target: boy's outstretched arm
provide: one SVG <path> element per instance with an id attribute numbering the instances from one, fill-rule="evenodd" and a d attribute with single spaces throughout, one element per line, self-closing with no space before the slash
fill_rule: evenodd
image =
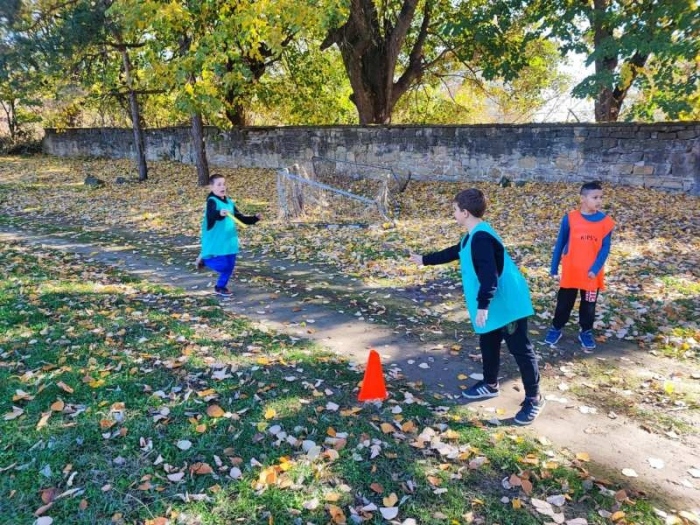
<path id="1" fill-rule="evenodd" d="M 570 228 L 568 219 L 568 215 L 564 215 L 563 219 L 562 219 L 558 235 L 553 251 L 550 269 L 550 275 L 554 276 L 558 276 L 558 268 L 563 254 L 567 251 Z"/>
<path id="2" fill-rule="evenodd" d="M 242 214 L 237 208 L 234 208 L 234 217 L 240 221 L 244 224 L 249 225 L 256 224 L 261 219 L 261 215 L 257 214 L 251 216 Z"/>
<path id="3" fill-rule="evenodd" d="M 452 246 L 436 252 L 432 252 L 422 256 L 413 252 L 411 252 L 409 256 L 412 262 L 421 265 L 436 265 L 445 264 L 454 261 L 459 260 L 460 244 L 456 244 Z"/>

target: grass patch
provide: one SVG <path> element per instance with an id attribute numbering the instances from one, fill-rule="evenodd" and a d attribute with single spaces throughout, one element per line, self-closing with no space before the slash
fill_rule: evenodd
<path id="1" fill-rule="evenodd" d="M 579 461 L 543 450 L 543 446 L 507 429 L 492 430 L 454 408 L 438 407 L 422 399 L 422 393 L 403 383 L 392 384 L 393 397 L 381 406 L 356 404 L 356 393 L 361 374 L 346 362 L 299 341 L 254 327 L 246 319 L 224 312 L 215 300 L 195 298 L 132 278 L 79 257 L 9 242 L 0 247 L 0 413 L 3 417 L 0 453 L 0 523 L 31 523 L 37 514 L 52 517 L 55 523 L 153 523 L 159 517 L 178 523 L 300 523 L 382 522 L 381 513 L 397 509 L 397 520 L 412 518 L 419 523 L 541 523 L 529 500 L 564 493 L 577 503 L 566 503 L 562 511 L 568 518 L 585 517 L 589 523 L 608 523 L 599 513 L 624 509 L 631 522 L 662 523 L 643 498 L 615 499 L 614 491 L 589 476 Z M 503 478 L 525 480 L 527 488 L 505 488 Z"/>
<path id="2" fill-rule="evenodd" d="M 700 416 L 700 406 L 698 402 L 700 389 L 691 378 L 664 375 L 651 370 L 644 370 L 628 367 L 623 374 L 607 360 L 578 360 L 572 363 L 570 371 L 575 371 L 576 375 L 568 383 L 572 392 L 582 399 L 586 399 L 599 408 L 609 413 L 624 414 L 642 423 L 643 427 L 650 431 L 661 433 L 671 432 L 681 435 L 694 433 L 696 429 L 694 421 Z"/>

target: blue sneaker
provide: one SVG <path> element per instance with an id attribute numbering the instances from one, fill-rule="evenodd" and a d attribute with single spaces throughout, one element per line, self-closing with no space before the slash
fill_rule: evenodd
<path id="1" fill-rule="evenodd" d="M 484 399 L 496 397 L 499 395 L 499 389 L 491 387 L 486 382 L 482 380 L 473 385 L 473 386 L 462 392 L 462 396 L 466 398 L 475 400 L 480 399 Z"/>
<path id="2" fill-rule="evenodd" d="M 545 405 L 545 400 L 540 396 L 538 400 L 527 398 L 521 403 L 521 408 L 515 416 L 513 421 L 517 424 L 522 425 L 530 425 L 539 415 Z"/>
<path id="3" fill-rule="evenodd" d="M 552 346 L 556 344 L 560 340 L 562 336 L 562 331 L 553 327 L 549 329 L 549 330 L 544 340 L 544 343 Z"/>
<path id="4" fill-rule="evenodd" d="M 589 349 L 591 350 L 596 348 L 596 343 L 593 336 L 592 330 L 586 330 L 579 333 L 578 339 L 581 345 L 585 349 Z"/>

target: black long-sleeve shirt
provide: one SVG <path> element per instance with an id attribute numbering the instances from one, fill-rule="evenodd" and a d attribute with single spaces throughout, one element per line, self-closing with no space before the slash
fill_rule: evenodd
<path id="1" fill-rule="evenodd" d="M 208 197 L 213 197 L 225 203 L 229 203 L 227 197 L 221 198 L 212 193 L 210 193 L 207 198 L 207 207 L 206 211 L 207 225 L 207 230 L 211 229 L 217 221 L 226 219 L 226 217 L 221 215 L 219 210 L 217 210 L 216 203 Z M 245 215 L 239 212 L 237 207 L 234 207 L 234 217 L 239 220 L 244 224 L 250 225 L 255 224 L 261 219 L 254 215 L 251 216 Z"/>
<path id="2" fill-rule="evenodd" d="M 504 259 L 504 247 L 493 236 L 486 232 L 480 231 L 475 233 L 471 246 L 471 252 L 472 260 L 479 284 L 479 291 L 477 295 L 477 309 L 487 309 L 496 292 L 499 276 L 503 273 Z M 423 265 L 436 265 L 448 263 L 459 259 L 460 243 L 445 249 L 423 255 Z M 462 241 L 467 243 L 467 236 Z"/>

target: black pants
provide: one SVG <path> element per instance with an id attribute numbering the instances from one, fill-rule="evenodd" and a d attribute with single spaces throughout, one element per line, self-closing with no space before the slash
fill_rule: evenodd
<path id="1" fill-rule="evenodd" d="M 484 381 L 489 384 L 497 384 L 500 365 L 500 349 L 504 339 L 509 350 L 515 359 L 519 368 L 526 396 L 534 398 L 539 396 L 539 388 L 540 376 L 536 357 L 533 346 L 528 339 L 527 318 L 523 318 L 515 322 L 493 331 L 481 334 L 479 339 L 482 356 Z"/>
<path id="2" fill-rule="evenodd" d="M 577 294 L 578 296 L 580 291 L 579 317 L 579 323 L 582 331 L 592 330 L 595 318 L 595 310 L 598 292 L 590 292 L 573 288 L 560 288 L 557 297 L 557 301 L 553 323 L 553 327 L 559 330 L 568 322 L 576 300 Z"/>

